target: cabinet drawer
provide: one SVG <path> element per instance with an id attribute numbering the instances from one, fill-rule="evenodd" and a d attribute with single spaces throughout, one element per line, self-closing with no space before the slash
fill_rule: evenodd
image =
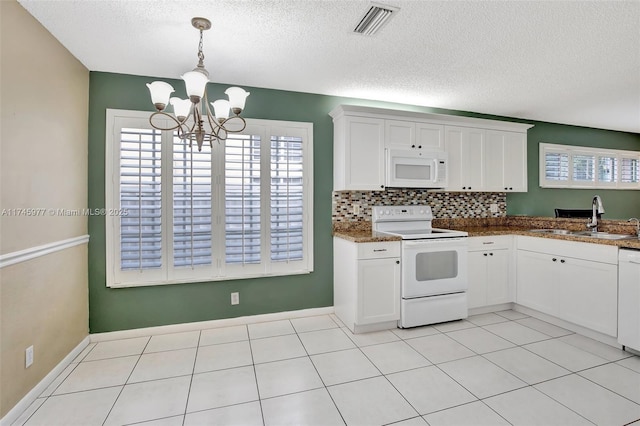
<path id="1" fill-rule="evenodd" d="M 399 240 L 392 242 L 385 242 L 363 243 L 357 244 L 357 259 L 371 259 L 393 257 L 399 257 L 401 244 Z"/>
<path id="2" fill-rule="evenodd" d="M 482 236 L 480 237 L 468 237 L 468 250 L 471 251 L 497 250 L 498 249 L 507 249 L 511 248 L 513 236 Z"/>

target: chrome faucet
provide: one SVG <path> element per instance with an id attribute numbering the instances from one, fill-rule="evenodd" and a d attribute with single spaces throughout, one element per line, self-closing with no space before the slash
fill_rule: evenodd
<path id="1" fill-rule="evenodd" d="M 592 200 L 592 220 L 586 226 L 591 229 L 592 233 L 598 233 L 598 215 L 605 213 L 602 201 L 599 195 L 595 195 Z"/>
<path id="2" fill-rule="evenodd" d="M 631 222 L 635 220 L 636 224 L 636 234 L 640 240 L 640 220 L 634 217 L 635 218 L 632 218 L 628 219 L 628 222 Z"/>

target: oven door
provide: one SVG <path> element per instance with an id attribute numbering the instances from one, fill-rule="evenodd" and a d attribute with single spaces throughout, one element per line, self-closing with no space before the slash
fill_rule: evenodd
<path id="1" fill-rule="evenodd" d="M 466 291 L 468 284 L 467 262 L 468 258 L 466 238 L 445 238 L 441 239 L 407 240 L 402 241 L 402 259 L 401 294 L 404 299 L 453 293 Z"/>

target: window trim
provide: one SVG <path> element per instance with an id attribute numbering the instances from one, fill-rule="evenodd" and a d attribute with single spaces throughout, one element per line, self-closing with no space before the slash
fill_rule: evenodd
<path id="1" fill-rule="evenodd" d="M 259 265 L 228 265 L 224 262 L 225 238 L 212 238 L 212 265 L 181 268 L 173 266 L 173 183 L 173 145 L 164 141 L 173 139 L 172 131 L 162 132 L 162 158 L 171 160 L 162 162 L 162 266 L 160 274 L 157 270 L 121 271 L 119 254 L 120 228 L 120 217 L 113 215 L 105 216 L 106 250 L 106 287 L 133 287 L 245 279 L 276 276 L 306 274 L 313 272 L 313 249 L 314 245 L 313 230 L 313 123 L 254 119 L 247 119 L 247 129 L 240 133 L 249 134 L 259 128 L 264 130 L 265 151 L 270 152 L 271 136 L 302 136 L 303 142 L 303 260 L 287 261 L 287 267 L 270 260 L 269 250 L 263 251 L 264 258 Z M 127 110 L 107 109 L 106 115 L 105 162 L 105 204 L 107 211 L 118 211 L 120 204 L 120 176 L 119 121 L 137 123 L 132 127 L 141 126 L 141 119 L 147 124 L 151 112 Z M 212 192 L 212 200 L 224 200 L 224 145 L 214 143 L 212 165 Z M 224 204 L 213 201 L 212 206 L 212 232 L 224 235 Z M 261 216 L 263 246 L 269 247 L 270 211 L 268 210 Z M 270 201 L 270 181 L 261 187 L 261 196 Z M 265 160 L 267 166 L 266 173 L 270 173 L 269 155 Z M 207 146 L 202 149 L 212 149 Z"/>
<path id="2" fill-rule="evenodd" d="M 585 189 L 603 189 L 626 190 L 640 190 L 640 182 L 621 182 L 622 176 L 622 159 L 637 159 L 640 163 L 640 151 L 619 150 L 611 149 L 544 143 L 539 143 L 539 186 L 542 188 L 562 188 Z M 546 153 L 564 154 L 568 155 L 568 180 L 546 180 Z M 574 181 L 573 158 L 578 155 L 594 156 L 594 182 Z M 617 159 L 616 182 L 598 181 L 598 166 L 599 158 L 613 158 Z"/>

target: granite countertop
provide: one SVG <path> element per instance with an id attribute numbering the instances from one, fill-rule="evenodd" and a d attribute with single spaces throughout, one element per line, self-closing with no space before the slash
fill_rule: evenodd
<path id="1" fill-rule="evenodd" d="M 571 231 L 585 231 L 585 219 L 569 219 L 559 218 L 514 216 L 514 217 L 477 219 L 434 219 L 433 227 L 466 231 L 470 237 L 504 235 L 520 235 L 543 238 L 581 242 L 600 244 L 640 250 L 640 239 L 609 240 L 579 236 L 540 233 L 531 231 L 531 229 L 567 229 Z M 371 222 L 361 222 L 334 223 L 333 236 L 357 243 L 397 241 L 401 241 L 400 237 L 371 232 Z M 635 234 L 635 226 L 622 221 L 608 220 L 603 220 L 600 225 L 601 231 L 622 234 Z"/>

